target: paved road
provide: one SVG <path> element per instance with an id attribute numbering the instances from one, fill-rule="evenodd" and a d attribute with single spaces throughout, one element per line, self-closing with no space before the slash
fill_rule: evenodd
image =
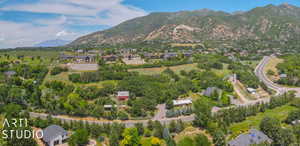
<path id="1" fill-rule="evenodd" d="M 166 108 L 166 104 L 161 104 L 157 105 L 158 112 L 157 110 L 156 115 L 151 119 L 154 121 L 162 119 L 165 119 L 166 117 L 166 112 L 167 112 Z"/>
<path id="2" fill-rule="evenodd" d="M 65 122 L 77 121 L 81 121 L 86 122 L 90 124 L 101 124 L 99 125 L 107 124 L 111 124 L 114 122 L 118 123 L 122 123 L 126 126 L 124 127 L 132 127 L 137 123 L 141 123 L 145 126 L 147 126 L 147 124 L 148 120 L 135 120 L 121 121 L 117 120 L 113 121 L 103 120 L 93 120 L 77 119 L 70 117 L 58 116 L 52 115 L 52 118 L 59 119 Z M 191 116 L 184 116 L 172 118 L 157 119 L 157 121 L 161 122 L 161 124 L 168 124 L 172 121 L 177 120 L 181 120 L 184 122 L 190 122 L 194 120 L 195 119 L 194 115 L 189 115 Z M 40 117 L 38 118 L 45 119 L 46 119 L 48 115 L 49 114 L 40 113 L 36 113 L 30 112 L 30 117 L 35 118 Z"/>
<path id="3" fill-rule="evenodd" d="M 275 83 L 270 80 L 266 75 L 264 71 L 264 68 L 269 61 L 270 61 L 271 57 L 269 56 L 265 56 L 258 65 L 255 69 L 255 73 L 258 78 L 263 82 L 264 82 L 267 87 L 275 91 L 276 91 L 276 95 L 281 95 L 288 91 L 296 91 L 296 96 L 299 97 L 300 97 L 300 88 L 291 88 L 282 86 Z"/>

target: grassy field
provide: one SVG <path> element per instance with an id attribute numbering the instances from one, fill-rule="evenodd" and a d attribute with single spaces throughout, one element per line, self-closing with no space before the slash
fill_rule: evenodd
<path id="1" fill-rule="evenodd" d="M 279 59 L 279 58 L 272 57 L 269 62 L 268 65 L 267 63 L 264 69 L 264 71 L 271 80 L 275 80 L 278 79 L 278 71 L 276 67 L 277 65 L 278 64 L 283 62 L 283 59 Z M 267 73 L 268 70 L 271 70 L 275 72 L 275 76 L 269 76 Z"/>
<path id="2" fill-rule="evenodd" d="M 117 82 L 118 81 L 110 80 L 102 81 L 98 82 L 85 84 L 81 83 L 73 83 L 68 79 L 68 75 L 72 73 L 79 73 L 77 72 L 63 72 L 57 75 L 53 75 L 47 74 L 46 79 L 45 77 L 44 83 L 50 81 L 55 81 L 53 80 L 59 81 L 66 82 L 64 83 L 70 84 L 74 84 L 76 86 L 95 86 L 99 88 L 102 88 L 103 86 L 103 84 L 108 83 L 112 83 L 116 84 Z"/>
<path id="3" fill-rule="evenodd" d="M 159 67 L 155 68 L 150 68 L 134 69 L 129 70 L 131 71 L 135 71 L 141 73 L 139 74 L 152 75 L 159 74 L 164 71 L 164 70 L 168 68 L 166 67 Z M 174 72 L 179 74 L 181 70 L 190 71 L 194 69 L 197 69 L 197 64 L 184 64 L 186 65 L 181 65 L 169 67 L 170 69 L 174 71 Z"/>
<path id="4" fill-rule="evenodd" d="M 267 116 L 277 118 L 281 120 L 281 121 L 287 118 L 289 112 L 290 112 L 296 109 L 297 108 L 287 105 L 279 107 L 271 110 L 269 109 L 264 112 L 265 113 L 260 113 L 255 116 L 248 117 L 245 121 L 231 125 L 229 128 L 232 133 L 230 137 L 230 139 L 234 138 L 240 134 L 246 132 L 251 128 L 259 128 L 260 121 L 265 117 Z"/>
<path id="5" fill-rule="evenodd" d="M 190 126 L 190 127 L 185 128 L 185 130 L 175 136 L 174 139 L 177 143 L 182 139 L 183 139 L 183 138 L 188 136 L 189 137 L 193 137 L 197 135 L 198 134 L 203 134 L 207 136 L 209 140 L 213 141 L 212 140 L 212 137 L 204 131 L 194 127 Z"/>
<path id="6" fill-rule="evenodd" d="M 19 50 L 15 51 L 6 51 L 0 52 L 0 55 L 9 54 L 11 56 L 17 57 L 18 56 L 28 56 L 35 57 L 39 56 L 43 58 L 54 58 L 58 57 L 60 52 L 58 51 L 53 51 L 45 50 L 41 51 L 39 50 L 35 51 L 23 50 L 25 51 Z"/>
<path id="7" fill-rule="evenodd" d="M 150 75 L 154 75 L 162 73 L 164 70 L 168 68 L 168 67 L 158 67 L 154 68 L 148 68 L 134 69 L 130 69 L 130 71 L 135 71 L 141 73 L 139 74 Z M 179 74 L 181 70 L 188 72 L 192 70 L 199 70 L 196 63 L 192 64 L 188 64 L 175 66 L 169 67 L 169 68 L 175 72 L 175 73 Z M 227 75 L 231 73 L 231 71 L 227 69 L 228 67 L 228 65 L 226 63 L 223 70 L 212 69 L 212 71 L 216 73 L 218 76 L 222 76 L 222 77 Z"/>

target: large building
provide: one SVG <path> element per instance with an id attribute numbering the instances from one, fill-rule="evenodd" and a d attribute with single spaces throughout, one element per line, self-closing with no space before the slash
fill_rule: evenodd
<path id="1" fill-rule="evenodd" d="M 245 133 L 240 135 L 236 138 L 235 139 L 228 142 L 228 145 L 231 146 L 249 146 L 258 144 L 267 143 L 272 143 L 272 140 L 266 135 L 262 132 L 258 130 L 254 129 L 252 129 L 247 133 Z"/>
<path id="2" fill-rule="evenodd" d="M 68 132 L 66 131 L 61 127 L 57 125 L 53 125 L 49 126 L 47 128 L 43 129 L 43 136 L 42 140 L 44 141 L 47 146 L 53 146 L 62 144 L 66 140 L 69 138 Z"/>

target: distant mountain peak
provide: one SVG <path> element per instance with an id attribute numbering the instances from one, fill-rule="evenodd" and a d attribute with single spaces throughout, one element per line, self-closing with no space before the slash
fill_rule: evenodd
<path id="1" fill-rule="evenodd" d="M 58 39 L 54 39 L 56 40 L 47 40 L 42 42 L 35 45 L 33 46 L 38 47 L 55 47 L 67 45 L 69 42 L 70 44 L 70 41 Z"/>

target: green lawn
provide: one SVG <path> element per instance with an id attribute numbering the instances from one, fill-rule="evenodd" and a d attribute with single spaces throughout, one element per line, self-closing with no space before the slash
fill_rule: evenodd
<path id="1" fill-rule="evenodd" d="M 166 67 L 158 67 L 154 68 L 150 68 L 134 69 L 130 69 L 130 71 L 135 71 L 140 73 L 141 74 L 148 75 L 152 75 L 159 74 L 164 71 L 164 70 L 168 68 Z M 169 67 L 170 69 L 174 71 L 174 72 L 179 74 L 181 70 L 190 71 L 194 69 L 197 69 L 197 64 L 184 64 L 186 65 L 181 65 Z"/>
<path id="2" fill-rule="evenodd" d="M 92 83 L 85 84 L 81 83 L 73 83 L 68 79 L 68 75 L 72 73 L 77 73 L 75 72 L 63 72 L 57 75 L 53 75 L 47 74 L 46 79 L 45 77 L 44 83 L 50 81 L 57 80 L 55 81 L 60 81 L 64 82 L 68 84 L 74 84 L 76 86 L 96 86 L 100 88 L 101 88 L 103 84 L 108 83 L 112 83 L 116 84 L 118 82 L 114 80 L 109 80 L 103 81 Z"/>
<path id="3" fill-rule="evenodd" d="M 295 107 L 287 105 L 283 105 L 285 106 L 278 107 L 274 109 L 270 110 L 271 109 L 266 110 L 264 113 L 260 113 L 255 116 L 248 117 L 245 121 L 238 123 L 232 124 L 229 128 L 232 133 L 230 137 L 230 139 L 231 139 L 237 136 L 242 133 L 246 132 L 251 128 L 259 128 L 260 121 L 265 117 L 267 116 L 277 118 L 281 120 L 282 121 L 287 118 L 289 112 L 296 109 Z"/>

